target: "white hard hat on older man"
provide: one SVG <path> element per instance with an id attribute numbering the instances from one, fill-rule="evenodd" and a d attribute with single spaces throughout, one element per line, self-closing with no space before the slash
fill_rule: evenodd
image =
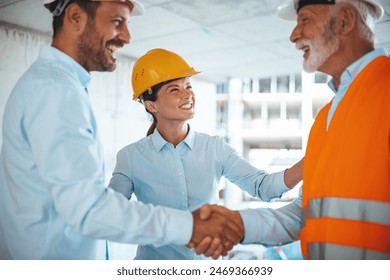
<path id="1" fill-rule="evenodd" d="M 131 4 L 132 8 L 131 13 L 132 16 L 135 16 L 144 14 L 144 7 L 138 2 L 134 0 L 88 0 L 90 1 L 111 2 L 118 2 L 127 3 Z M 71 0 L 43 0 L 43 3 L 45 7 L 49 9 L 49 5 L 55 2 L 57 2 L 57 4 L 53 10 L 50 11 L 53 13 L 53 16 L 57 16 L 61 14 L 62 13 L 64 9 Z"/>
<path id="2" fill-rule="evenodd" d="M 289 0 L 278 7 L 278 14 L 281 18 L 289 20 L 296 20 L 298 11 L 303 7 L 307 5 L 313 5 L 317 4 L 324 5 L 330 5 L 340 3 L 351 3 L 351 4 L 355 1 L 362 1 L 372 5 L 375 10 L 375 14 L 377 21 L 384 15 L 384 11 L 381 5 L 380 0 Z"/>

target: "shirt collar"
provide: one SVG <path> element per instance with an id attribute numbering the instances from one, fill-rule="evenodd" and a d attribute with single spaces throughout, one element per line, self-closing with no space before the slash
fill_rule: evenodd
<path id="1" fill-rule="evenodd" d="M 346 70 L 342 73 L 340 81 L 339 89 L 348 86 L 365 67 L 372 61 L 376 58 L 380 56 L 389 56 L 385 48 L 380 48 L 372 51 L 368 53 L 356 61 L 346 68 Z M 335 93 L 337 93 L 337 90 L 335 86 L 333 78 L 328 82 L 328 84 L 329 88 Z"/>
<path id="2" fill-rule="evenodd" d="M 165 145 L 169 144 L 172 145 L 166 141 L 161 135 L 157 129 L 155 129 L 155 131 L 150 136 L 150 138 L 157 152 L 159 152 Z M 192 150 L 194 146 L 195 140 L 195 131 L 192 130 L 188 124 L 189 128 L 189 131 L 186 137 L 182 142 L 178 144 L 178 146 L 182 144 L 183 143 L 185 144 Z"/>
<path id="3" fill-rule="evenodd" d="M 75 75 L 80 82 L 83 87 L 87 88 L 91 80 L 91 74 L 87 71 L 78 63 L 72 58 L 63 52 L 54 47 L 47 45 L 43 45 L 45 46 L 41 46 L 39 56 L 40 58 L 55 61 L 61 62 L 61 64 Z"/>

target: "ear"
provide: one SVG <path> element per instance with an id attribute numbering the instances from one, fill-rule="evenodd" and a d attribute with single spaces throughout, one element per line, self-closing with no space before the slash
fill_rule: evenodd
<path id="1" fill-rule="evenodd" d="M 337 29 L 341 35 L 346 35 L 348 34 L 355 28 L 356 24 L 356 20 L 358 19 L 358 15 L 356 9 L 350 5 L 346 5 L 345 7 L 341 8 L 341 9 L 338 15 L 336 24 L 337 28 Z"/>
<path id="2" fill-rule="evenodd" d="M 70 28 L 74 31 L 78 33 L 83 31 L 88 19 L 88 16 L 86 12 L 76 3 L 72 3 L 66 8 L 65 13 L 64 20 L 64 24 L 67 23 Z"/>
<path id="3" fill-rule="evenodd" d="M 147 110 L 152 113 L 154 113 L 158 112 L 158 109 L 155 102 L 147 100 L 148 101 L 144 101 L 144 105 Z"/>

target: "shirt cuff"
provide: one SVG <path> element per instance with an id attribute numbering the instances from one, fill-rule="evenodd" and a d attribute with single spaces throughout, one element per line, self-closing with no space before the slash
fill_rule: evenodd
<path id="1" fill-rule="evenodd" d="M 254 243 L 258 243 L 261 238 L 259 238 L 261 234 L 259 231 L 259 228 L 255 226 L 259 222 L 255 215 L 253 210 L 243 210 L 238 212 L 240 213 L 242 219 L 245 231 L 245 234 L 244 238 L 241 243 L 244 244 Z"/>
<path id="2" fill-rule="evenodd" d="M 284 171 L 285 173 L 287 169 L 279 172 L 277 172 L 278 176 L 278 180 L 280 180 L 280 185 L 279 183 L 280 188 L 284 190 L 284 191 L 288 191 L 289 189 L 284 181 Z"/>
<path id="3" fill-rule="evenodd" d="M 165 228 L 165 236 L 168 244 L 169 243 L 180 245 L 185 245 L 189 243 L 191 239 L 193 230 L 193 218 L 192 213 L 175 209 L 169 209 L 168 219 Z"/>

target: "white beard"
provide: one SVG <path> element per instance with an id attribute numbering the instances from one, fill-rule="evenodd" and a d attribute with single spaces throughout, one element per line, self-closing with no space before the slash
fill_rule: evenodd
<path id="1" fill-rule="evenodd" d="M 338 50 L 340 43 L 339 39 L 336 34 L 334 30 L 334 22 L 330 19 L 324 27 L 320 35 L 311 40 L 301 40 L 298 44 L 309 46 L 310 50 L 309 56 L 303 63 L 303 69 L 307 72 L 314 72 L 318 70 L 328 59 L 332 55 Z"/>

